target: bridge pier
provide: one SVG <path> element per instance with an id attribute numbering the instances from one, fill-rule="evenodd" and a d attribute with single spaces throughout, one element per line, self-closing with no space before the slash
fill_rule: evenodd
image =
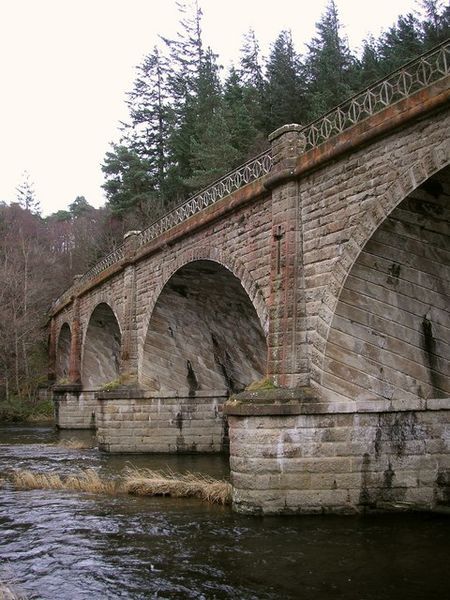
<path id="1" fill-rule="evenodd" d="M 449 399 L 430 399 L 395 407 L 389 401 L 353 402 L 322 402 L 309 391 L 278 390 L 264 393 L 243 393 L 225 404 L 224 410 L 229 420 L 231 480 L 233 485 L 233 509 L 238 512 L 252 514 L 334 513 L 343 514 L 379 510 L 431 510 L 450 505 L 449 452 L 445 441 L 450 421 Z"/>
<path id="2" fill-rule="evenodd" d="M 197 391 L 194 395 L 187 390 L 183 392 L 151 392 L 134 389 L 122 389 L 114 391 L 97 393 L 97 437 L 99 449 L 113 453 L 216 453 L 228 451 L 228 429 L 222 413 L 223 405 L 228 396 L 226 390 Z"/>
<path id="3" fill-rule="evenodd" d="M 94 390 L 83 390 L 81 384 L 64 384 L 53 387 L 53 398 L 55 413 L 55 423 L 58 429 L 96 429 L 96 423 L 97 402 Z"/>

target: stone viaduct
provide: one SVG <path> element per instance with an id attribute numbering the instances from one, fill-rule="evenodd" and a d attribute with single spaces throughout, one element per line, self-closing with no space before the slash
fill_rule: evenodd
<path id="1" fill-rule="evenodd" d="M 377 83 L 308 126 L 286 125 L 270 135 L 270 149 L 216 182 L 141 232 L 129 232 L 123 244 L 82 276 L 52 305 L 50 325 L 50 370 L 59 428 L 96 428 L 99 448 L 112 452 L 217 452 L 229 450 L 235 509 L 255 513 L 352 512 L 373 508 L 432 508 L 449 502 L 450 442 L 449 298 L 450 294 L 449 197 L 450 190 L 449 93 L 450 43 L 446 43 Z"/>

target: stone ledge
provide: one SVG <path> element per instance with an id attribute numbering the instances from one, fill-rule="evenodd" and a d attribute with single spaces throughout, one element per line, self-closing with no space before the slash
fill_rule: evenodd
<path id="1" fill-rule="evenodd" d="M 82 392 L 83 388 L 81 383 L 70 383 L 68 384 L 60 384 L 53 386 L 52 391 L 55 394 L 73 393 Z"/>
<path id="2" fill-rule="evenodd" d="M 450 410 L 450 398 L 424 400 L 419 398 L 409 401 L 370 400 L 349 402 L 325 402 L 315 396 L 311 388 L 300 388 L 298 389 L 281 389 L 250 392 L 246 391 L 233 397 L 224 404 L 224 414 L 231 416 L 259 416 L 282 415 L 341 414 L 378 413 L 421 411 Z"/>
<path id="3" fill-rule="evenodd" d="M 125 400 L 130 399 L 141 400 L 152 399 L 150 400 L 179 399 L 212 398 L 228 398 L 229 396 L 226 390 L 200 390 L 190 394 L 188 389 L 160 392 L 126 388 L 119 388 L 109 391 L 96 390 L 95 397 L 99 400 Z"/>

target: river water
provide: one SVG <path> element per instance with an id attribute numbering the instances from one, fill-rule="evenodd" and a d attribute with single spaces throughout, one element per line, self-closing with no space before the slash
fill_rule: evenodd
<path id="1" fill-rule="evenodd" d="M 29 598 L 54 600 L 179 598 L 212 599 L 399 600 L 445 600 L 449 597 L 450 517 L 444 515 L 414 514 L 379 515 L 359 517 L 308 516 L 255 518 L 233 514 L 228 507 L 212 506 L 197 500 L 98 495 L 55 491 L 15 491 L 7 481 L 0 489 L 0 580 L 4 569 Z M 94 450 L 71 450 L 53 445 L 59 437 L 87 436 L 87 432 L 73 433 L 57 432 L 50 427 L 0 427 L 0 476 L 15 467 L 62 473 L 76 472 L 79 467 L 92 467 L 106 475 L 116 476 L 126 464 L 156 468 L 169 467 L 177 471 L 198 471 L 221 477 L 228 476 L 227 459 L 216 456 L 110 456 Z"/>

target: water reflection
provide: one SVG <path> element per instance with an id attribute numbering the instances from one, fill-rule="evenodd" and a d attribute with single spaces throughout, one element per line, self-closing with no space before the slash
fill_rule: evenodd
<path id="1" fill-rule="evenodd" d="M 430 599 L 447 597 L 446 568 L 450 546 L 450 522 L 442 515 L 401 515 L 366 517 L 323 517 L 251 518 L 233 514 L 228 508 L 206 505 L 197 500 L 99 496 L 69 492 L 15 491 L 7 484 L 0 492 L 0 559 L 13 569 L 15 577 L 34 598 L 80 600 L 127 598 L 265 599 L 304 598 L 311 600 L 342 598 L 347 600 Z M 19 467 L 71 473 L 82 465 L 115 474 L 128 462 L 152 468 L 170 467 L 175 470 L 198 470 L 219 477 L 227 472 L 227 461 L 220 457 L 190 456 L 153 456 L 113 457 L 90 450 L 72 450 L 51 445 L 59 436 L 51 428 L 0 428 L 0 472 Z"/>

